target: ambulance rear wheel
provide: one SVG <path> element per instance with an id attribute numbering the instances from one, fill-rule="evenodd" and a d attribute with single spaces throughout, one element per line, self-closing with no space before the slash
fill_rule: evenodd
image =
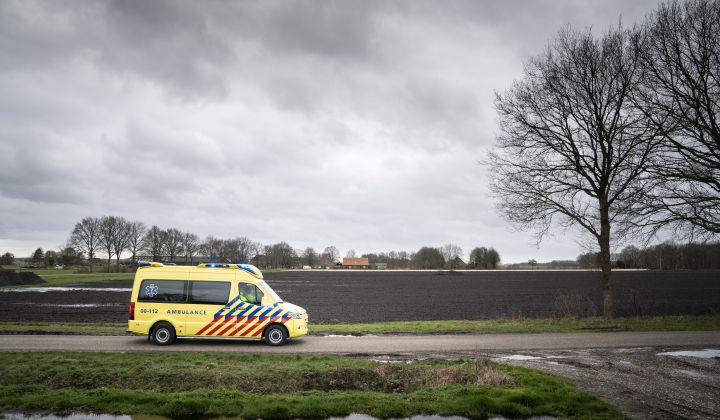
<path id="1" fill-rule="evenodd" d="M 265 330 L 265 342 L 272 346 L 278 346 L 283 345 L 287 341 L 288 335 L 287 330 L 283 326 L 277 325 L 272 325 Z"/>
<path id="2" fill-rule="evenodd" d="M 155 325 L 151 335 L 153 340 L 155 344 L 163 346 L 172 344 L 175 341 L 176 335 L 174 328 L 170 324 L 165 322 L 162 322 Z"/>

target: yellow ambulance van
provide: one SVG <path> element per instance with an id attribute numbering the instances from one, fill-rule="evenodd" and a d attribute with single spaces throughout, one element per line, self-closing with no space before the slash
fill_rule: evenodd
<path id="1" fill-rule="evenodd" d="M 129 311 L 128 332 L 145 335 L 158 345 L 170 345 L 178 337 L 236 338 L 262 340 L 267 344 L 275 346 L 284 344 L 287 339 L 306 335 L 308 330 L 308 314 L 303 308 L 283 301 L 264 280 L 261 271 L 249 264 L 232 264 L 206 263 L 195 266 L 178 266 L 152 262 L 139 262 L 133 285 Z"/>

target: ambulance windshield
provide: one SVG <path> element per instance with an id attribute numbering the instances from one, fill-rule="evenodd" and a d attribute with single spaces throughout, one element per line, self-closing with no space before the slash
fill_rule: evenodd
<path id="1" fill-rule="evenodd" d="M 259 281 L 259 282 L 265 292 L 267 292 L 273 300 L 277 303 L 282 303 L 283 301 L 275 291 L 263 280 Z"/>

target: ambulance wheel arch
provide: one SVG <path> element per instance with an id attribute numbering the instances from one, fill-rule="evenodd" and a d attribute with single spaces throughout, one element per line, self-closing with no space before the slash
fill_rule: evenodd
<path id="1" fill-rule="evenodd" d="M 163 346 L 172 344 L 176 338 L 176 331 L 172 324 L 166 321 L 158 321 L 151 327 L 149 337 L 155 344 Z"/>
<path id="2" fill-rule="evenodd" d="M 263 338 L 268 345 L 275 346 L 279 346 L 284 344 L 287 342 L 289 335 L 287 328 L 281 324 L 271 324 L 265 328 L 263 334 Z"/>

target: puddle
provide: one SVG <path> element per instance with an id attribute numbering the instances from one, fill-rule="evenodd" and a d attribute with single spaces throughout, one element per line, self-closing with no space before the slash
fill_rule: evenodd
<path id="1" fill-rule="evenodd" d="M 411 359 L 405 360 L 399 360 L 379 359 L 369 359 L 372 361 L 377 363 L 396 364 L 410 364 L 415 363 L 415 360 L 409 360 Z"/>
<path id="2" fill-rule="evenodd" d="M 527 355 L 521 355 L 517 354 L 519 355 L 511 355 L 499 357 L 498 359 L 503 360 L 513 360 L 518 361 L 535 360 L 539 360 L 544 358 L 542 357 L 533 356 Z"/>
<path id="3" fill-rule="evenodd" d="M 108 303 L 100 303 L 78 304 L 55 304 L 45 303 L 23 302 L 13 302 L 12 305 L 30 305 L 37 306 L 54 307 L 77 308 L 100 307 L 124 307 L 128 304 Z"/>
<path id="4" fill-rule="evenodd" d="M 80 420 L 84 419 L 93 420 L 138 420 L 142 419 L 146 420 L 155 419 L 164 419 L 163 417 L 147 416 L 128 416 L 124 415 L 118 416 L 106 414 L 98 414 L 76 413 L 61 416 L 49 414 L 49 415 L 14 413 L 9 413 L 5 412 L 3 418 L 7 420 Z"/>
<path id="5" fill-rule="evenodd" d="M 700 372 L 689 370 L 679 369 L 676 371 L 684 375 L 695 378 L 702 378 L 706 376 Z"/>
<path id="6" fill-rule="evenodd" d="M 0 288 L 0 292 L 38 292 L 42 293 L 47 292 L 54 292 L 58 291 L 62 292 L 77 291 L 87 291 L 110 292 L 130 292 L 133 290 L 130 288 L 104 288 L 82 287 L 24 287 L 22 288 Z"/>
<path id="7" fill-rule="evenodd" d="M 361 337 L 358 335 L 342 335 L 331 334 L 323 336 L 326 338 L 354 338 Z"/>
<path id="8" fill-rule="evenodd" d="M 657 354 L 663 356 L 686 357 L 691 357 L 708 359 L 715 358 L 720 358 L 720 350 L 716 349 L 702 349 L 704 350 L 692 351 L 685 351 L 665 352 L 659 353 Z"/>
<path id="9" fill-rule="evenodd" d="M 5 420 L 108 420 L 170 420 L 170 418 L 161 416 L 141 415 L 121 415 L 74 413 L 66 415 L 51 415 L 27 414 L 11 412 L 4 412 Z M 467 420 L 467 418 L 458 416 L 420 415 L 397 420 Z M 380 420 L 378 418 L 363 414 L 351 414 L 346 417 L 331 417 L 325 419 L 327 420 Z M 536 416 L 525 418 L 525 420 L 556 420 L 556 417 L 544 416 Z M 221 420 L 240 420 L 240 417 L 222 417 L 214 419 Z M 493 417 L 488 420 L 509 420 L 505 417 Z"/>
<path id="10" fill-rule="evenodd" d="M 352 338 L 365 337 L 363 338 L 370 337 L 377 337 L 377 335 L 369 334 L 352 334 L 342 335 L 334 334 L 330 334 L 328 335 L 324 335 L 321 337 L 326 338 Z"/>

